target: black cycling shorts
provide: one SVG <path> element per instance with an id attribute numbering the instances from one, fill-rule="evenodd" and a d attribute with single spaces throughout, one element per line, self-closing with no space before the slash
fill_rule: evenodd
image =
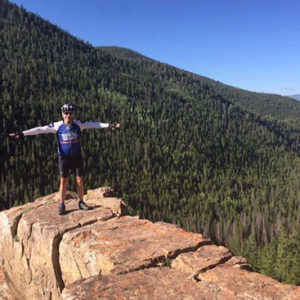
<path id="1" fill-rule="evenodd" d="M 60 155 L 58 159 L 59 161 L 59 169 L 60 177 L 67 178 L 69 175 L 70 170 L 72 170 L 73 174 L 77 176 L 83 176 L 83 161 L 82 156 L 77 156 L 71 157 L 73 156 L 65 157 L 60 157 Z"/>

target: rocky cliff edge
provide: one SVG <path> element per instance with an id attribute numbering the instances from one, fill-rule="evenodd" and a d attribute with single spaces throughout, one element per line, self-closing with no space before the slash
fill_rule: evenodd
<path id="1" fill-rule="evenodd" d="M 78 210 L 77 202 L 70 192 L 67 202 L 67 214 L 63 216 L 57 215 L 58 202 L 55 194 L 40 198 L 32 202 L 0 212 L 0 299 L 123 299 L 295 299 L 300 299 L 300 287 L 282 284 L 272 279 L 252 271 L 244 258 L 235 256 L 225 247 L 213 245 L 210 240 L 202 235 L 185 231 L 174 225 L 161 222 L 154 223 L 147 220 L 125 215 L 126 206 L 122 200 L 114 197 L 112 189 L 106 187 L 88 191 L 85 200 L 94 209 L 89 211 Z"/>

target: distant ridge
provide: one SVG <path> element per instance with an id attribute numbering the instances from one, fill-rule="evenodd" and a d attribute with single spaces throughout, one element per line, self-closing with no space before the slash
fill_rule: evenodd
<path id="1" fill-rule="evenodd" d="M 239 106 L 244 110 L 253 113 L 258 116 L 269 119 L 275 119 L 290 122 L 292 119 L 297 120 L 300 113 L 300 103 L 289 96 L 283 96 L 276 94 L 254 92 L 228 85 L 205 76 L 181 69 L 175 66 L 148 57 L 133 50 L 127 48 L 115 46 L 102 46 L 94 48 L 108 55 L 121 60 L 128 60 L 133 63 L 148 63 L 147 68 L 158 68 L 161 70 L 165 68 L 172 69 L 176 76 L 189 77 L 197 84 L 204 86 L 208 89 L 209 93 L 219 97 L 219 96 Z M 294 124 L 289 124 L 294 127 Z"/>
<path id="2" fill-rule="evenodd" d="M 300 94 L 297 94 L 293 95 L 286 96 L 294 99 L 295 99 L 299 101 L 300 101 Z"/>
<path id="3" fill-rule="evenodd" d="M 165 65 L 174 68 L 183 73 L 188 74 L 198 80 L 200 80 L 210 86 L 214 85 L 214 92 L 220 94 L 226 93 L 229 97 L 233 97 L 232 101 L 245 109 L 262 116 L 276 116 L 276 118 L 282 119 L 282 112 L 288 110 L 290 111 L 288 118 L 297 118 L 300 111 L 300 105 L 295 101 L 291 101 L 291 99 L 300 101 L 300 94 L 283 96 L 277 94 L 263 93 L 246 90 L 238 87 L 232 86 L 226 84 L 202 75 L 181 69 L 177 67 L 164 62 L 161 62 L 128 48 L 116 46 L 100 46 L 95 48 L 118 59 L 127 59 L 135 61 L 147 61 L 151 63 Z"/>

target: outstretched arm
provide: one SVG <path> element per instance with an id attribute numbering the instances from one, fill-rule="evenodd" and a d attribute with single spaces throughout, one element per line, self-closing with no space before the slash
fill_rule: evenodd
<path id="1" fill-rule="evenodd" d="M 38 127 L 33 128 L 28 130 L 26 130 L 20 133 L 10 133 L 9 136 L 17 138 L 24 136 L 36 135 L 50 133 L 56 133 L 57 129 L 57 125 L 56 127 L 55 124 L 49 124 L 49 125 Z"/>
<path id="2" fill-rule="evenodd" d="M 84 122 L 76 121 L 76 123 L 80 126 L 81 130 L 94 128 L 97 129 L 116 129 L 120 128 L 120 124 L 119 123 L 113 124 L 108 123 L 94 122 Z"/>

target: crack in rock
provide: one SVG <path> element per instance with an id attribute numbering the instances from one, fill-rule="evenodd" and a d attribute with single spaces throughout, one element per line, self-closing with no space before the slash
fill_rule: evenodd
<path id="1" fill-rule="evenodd" d="M 56 282 L 61 293 L 63 289 L 64 289 L 65 285 L 62 279 L 61 269 L 59 263 L 59 245 L 62 239 L 62 235 L 61 234 L 57 234 L 54 238 L 52 244 L 52 260 L 53 268 L 55 275 Z"/>
<path id="2" fill-rule="evenodd" d="M 182 249 L 175 249 L 177 250 L 171 252 L 165 256 L 166 255 L 163 255 L 151 260 L 148 264 L 142 265 L 136 268 L 134 268 L 116 273 L 116 275 L 122 275 L 139 271 L 144 269 L 155 268 L 164 266 L 168 266 L 169 267 L 171 263 L 171 261 L 181 254 L 190 252 L 194 252 L 198 250 L 201 247 L 212 244 L 213 243 L 209 240 L 204 240 L 206 241 L 201 241 L 200 243 L 193 247 L 189 247 Z"/>
<path id="3" fill-rule="evenodd" d="M 198 277 L 199 275 L 220 265 L 224 264 L 229 260 L 232 258 L 232 254 L 230 252 L 230 254 L 222 258 L 217 262 L 206 267 L 201 269 L 195 274 L 194 273 L 193 278 L 197 281 L 201 281 Z"/>
<path id="4" fill-rule="evenodd" d="M 61 233 L 59 233 L 54 237 L 52 245 L 52 261 L 53 269 L 54 271 L 57 284 L 61 294 L 65 286 L 65 285 L 64 281 L 62 277 L 61 267 L 59 261 L 59 255 L 60 255 L 59 251 L 59 247 L 64 235 L 68 232 L 72 231 L 81 227 L 85 227 L 86 226 L 91 225 L 99 221 L 99 219 L 96 219 L 82 223 L 78 223 L 77 226 L 73 226 L 73 227 L 68 229 Z M 111 217 L 100 221 L 104 221 L 112 218 L 115 216 L 111 216 Z"/>
<path id="5" fill-rule="evenodd" d="M 16 235 L 17 237 L 18 227 L 19 223 L 22 217 L 23 213 L 21 213 L 21 214 L 17 216 L 11 229 L 11 234 L 13 239 L 15 239 Z"/>
<path id="6" fill-rule="evenodd" d="M 200 243 L 193 247 L 189 247 L 182 249 L 178 249 L 174 251 L 175 252 L 169 254 L 168 257 L 170 259 L 174 259 L 179 255 L 185 253 L 198 251 L 197 250 L 200 248 L 206 245 L 210 245 L 213 243 L 209 240 L 203 240 L 205 241 L 201 241 Z"/>
<path id="7" fill-rule="evenodd" d="M 30 273 L 30 276 L 28 284 L 30 284 L 32 281 L 32 273 L 30 265 L 30 261 L 27 257 L 26 260 L 26 261 L 28 269 Z"/>

